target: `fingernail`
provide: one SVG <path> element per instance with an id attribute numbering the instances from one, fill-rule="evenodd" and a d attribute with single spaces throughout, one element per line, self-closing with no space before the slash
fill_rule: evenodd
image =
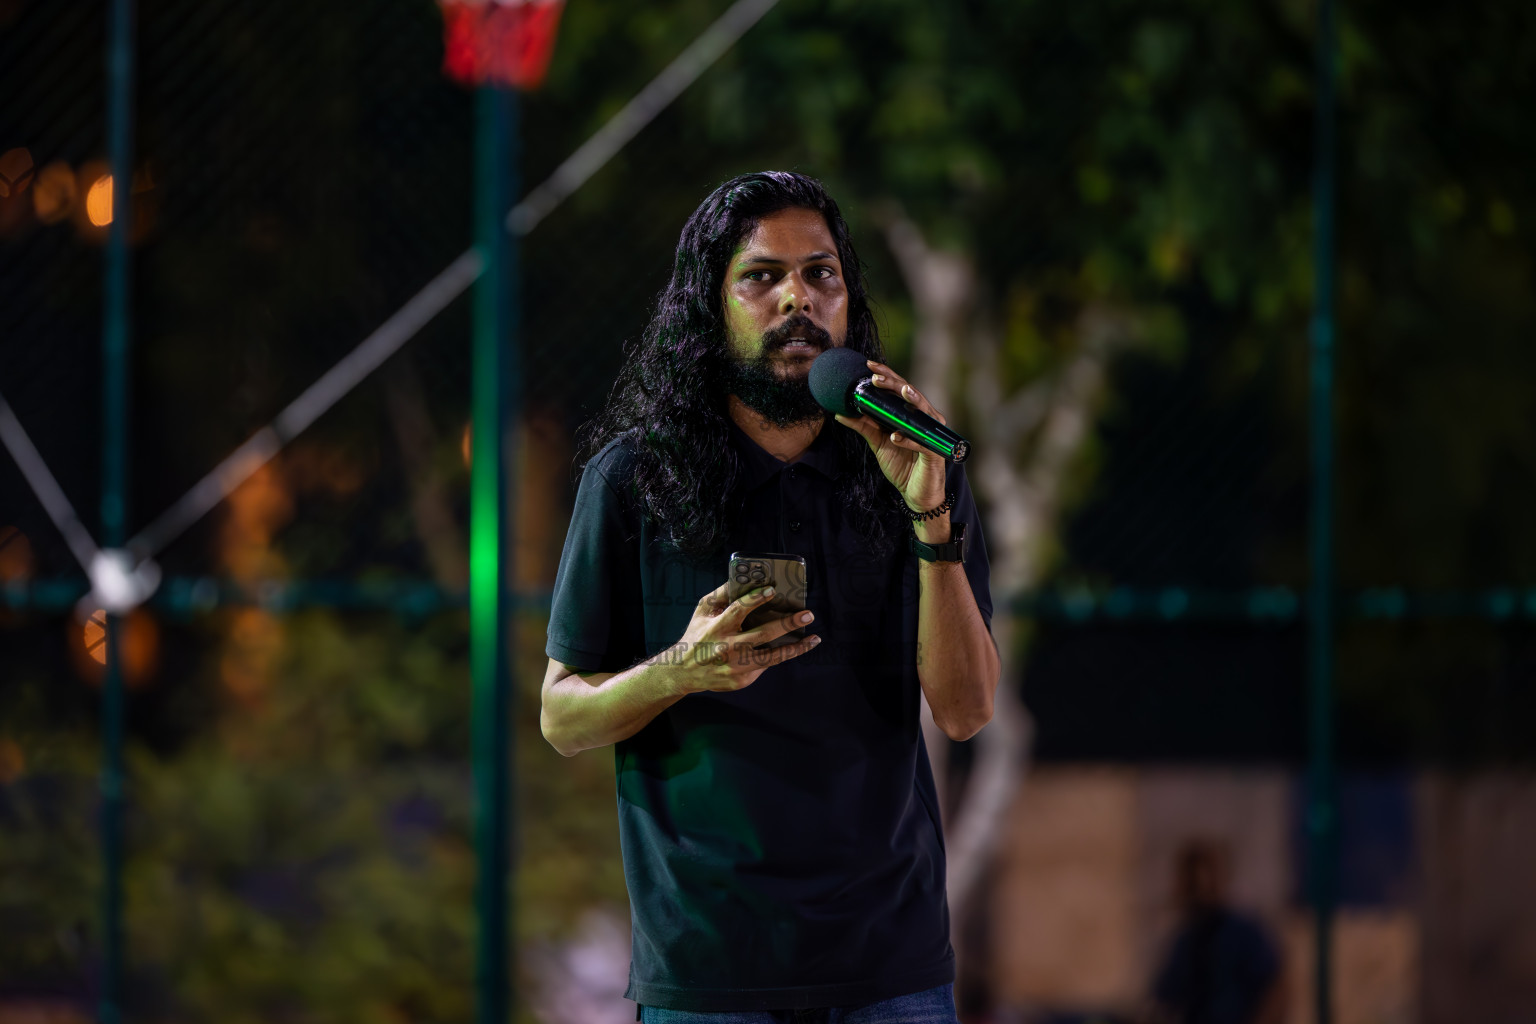
<path id="1" fill-rule="evenodd" d="M 799 621 L 803 623 L 807 623 L 813 620 L 814 614 L 808 611 L 799 616 Z"/>
<path id="2" fill-rule="evenodd" d="M 775 591 L 773 587 L 769 586 L 762 591 L 761 596 L 766 598 L 773 595 Z"/>
<path id="3" fill-rule="evenodd" d="M 876 374 L 872 376 L 871 380 L 876 383 L 881 383 L 885 380 L 884 375 Z"/>
<path id="4" fill-rule="evenodd" d="M 818 635 L 814 635 L 809 639 L 809 643 L 813 646 L 818 645 L 821 641 L 822 638 Z"/>

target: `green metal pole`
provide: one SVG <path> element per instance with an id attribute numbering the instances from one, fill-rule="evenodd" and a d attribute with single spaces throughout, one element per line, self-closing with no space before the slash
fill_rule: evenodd
<path id="1" fill-rule="evenodd" d="M 105 254 L 104 285 L 102 444 L 103 468 L 101 507 L 103 548 L 120 548 L 126 539 L 129 367 L 131 302 L 129 233 L 133 146 L 134 0 L 112 0 L 106 57 L 112 213 Z M 98 1018 L 105 1024 L 117 1024 L 122 1015 L 123 942 L 122 937 L 123 812 L 125 777 L 123 765 L 124 687 L 119 639 L 123 631 L 118 614 L 106 618 L 105 672 L 103 684 L 103 759 L 101 768 L 102 902 L 102 939 L 103 959 Z"/>
<path id="2" fill-rule="evenodd" d="M 1331 956 L 1338 830 L 1334 752 L 1333 690 L 1334 608 L 1334 531 L 1333 508 L 1334 468 L 1335 254 L 1335 110 L 1336 14 L 1334 0 L 1319 0 L 1317 29 L 1314 191 L 1314 305 L 1311 326 L 1311 397 L 1312 499 L 1310 512 L 1311 580 L 1309 608 L 1310 658 L 1310 747 L 1308 815 L 1308 882 L 1315 923 L 1315 1018 L 1318 1024 L 1330 1024 L 1332 1017 Z"/>
<path id="3" fill-rule="evenodd" d="M 515 419 L 515 312 L 516 252 L 513 238 L 502 226 L 516 188 L 514 144 L 518 101 L 512 90 L 482 86 L 477 95 L 476 238 L 484 263 L 474 294 L 474 326 L 471 503 L 471 640 L 477 877 L 477 1021 L 481 1024 L 506 1024 L 513 1000 L 509 933 L 512 862 L 510 773 L 514 684 L 510 654 L 514 647 L 510 600 L 511 550 L 509 542 L 512 509 L 508 494 L 507 431 Z"/>

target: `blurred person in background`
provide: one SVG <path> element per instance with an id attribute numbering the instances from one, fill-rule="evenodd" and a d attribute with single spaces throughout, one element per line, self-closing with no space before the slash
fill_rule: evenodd
<path id="1" fill-rule="evenodd" d="M 942 421 L 928 401 L 885 365 L 856 254 L 838 207 L 818 181 L 795 173 L 763 172 L 728 180 L 703 201 L 682 230 L 672 274 L 645 334 L 628 354 L 608 405 L 580 434 L 583 471 L 552 598 L 541 720 L 544 737 L 564 755 L 614 744 L 621 848 L 633 919 L 629 997 L 649 1024 L 774 1024 L 788 1020 L 886 1024 L 955 1022 L 944 850 L 934 783 L 920 725 L 920 692 L 946 735 L 967 739 L 989 720 L 1000 668 L 979 518 L 963 469 L 862 417 L 830 416 L 816 403 L 806 383 L 813 358 L 837 345 L 862 353 L 876 382 Z M 725 584 L 731 551 L 792 553 L 806 559 L 808 613 L 776 614 L 750 629 L 743 621 L 767 599 L 760 586 L 731 601 Z M 788 637 L 814 619 L 819 634 Z"/>
<path id="2" fill-rule="evenodd" d="M 1277 944 L 1262 922 L 1227 905 L 1229 855 L 1225 845 L 1209 840 L 1193 840 L 1184 844 L 1176 857 L 1174 886 L 1181 919 L 1153 983 L 1147 1024 L 1281 1024 L 1286 1007 L 1281 958 Z"/>

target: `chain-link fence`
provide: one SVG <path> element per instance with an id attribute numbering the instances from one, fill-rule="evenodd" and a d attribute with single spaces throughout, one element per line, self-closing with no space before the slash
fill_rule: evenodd
<path id="1" fill-rule="evenodd" d="M 536 729 L 547 603 L 575 485 L 571 436 L 598 408 L 668 273 L 681 223 L 716 182 L 767 165 L 817 174 L 842 202 L 867 269 L 889 355 L 978 446 L 969 474 L 985 519 L 998 616 L 1015 616 L 1019 653 L 1002 685 L 1021 694 L 1035 722 L 1030 771 L 993 830 L 982 907 L 958 931 L 967 1019 L 1114 1019 L 1141 1006 L 1171 928 L 1165 877 L 1188 842 L 1220 839 L 1233 857 L 1233 889 L 1289 951 L 1290 1020 L 1310 1019 L 1305 885 L 1311 368 L 1313 17 L 1309 4 L 814 4 L 784 0 L 520 242 L 515 509 L 518 933 L 528 978 L 520 1012 L 551 1020 L 623 1019 L 623 893 L 607 751 L 559 759 Z M 156 551 L 163 582 L 122 624 L 129 764 L 124 1004 L 140 1019 L 468 1020 L 474 1002 L 468 624 L 471 308 L 456 298 L 265 465 Z M 1336 1020 L 1516 1020 L 1536 977 L 1520 959 L 1536 897 L 1502 870 L 1532 827 L 1536 545 L 1528 522 L 1536 445 L 1528 179 L 1531 16 L 1511 4 L 1458 12 L 1349 3 L 1341 10 L 1337 403 L 1338 748 L 1342 766 Z M 474 97 L 442 76 L 441 16 L 429 0 L 326 6 L 139 2 L 127 531 L 147 529 L 465 252 L 473 237 Z M 106 18 L 100 4 L 0 2 L 0 393 L 89 531 L 102 504 L 102 266 L 108 219 Z M 96 778 L 104 630 L 83 571 L 15 460 L 0 457 L 0 1005 L 88 1014 L 102 987 Z M 571 0 L 546 86 L 523 100 L 519 160 L 526 183 L 541 183 L 727 9 L 701 0 L 645 6 Z M 613 993 L 582 996 L 582 950 L 600 961 L 619 942 Z M 940 751 L 957 808 L 976 769 L 975 742 Z"/>

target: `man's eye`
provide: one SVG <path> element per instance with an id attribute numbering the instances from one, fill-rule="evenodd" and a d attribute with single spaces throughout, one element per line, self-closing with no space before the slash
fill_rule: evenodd
<path id="1" fill-rule="evenodd" d="M 745 275 L 745 279 L 755 281 L 763 281 L 767 280 L 769 276 L 769 272 L 765 270 L 750 271 Z"/>
<path id="2" fill-rule="evenodd" d="M 835 271 L 829 267 L 817 267 L 811 269 L 811 274 L 816 277 L 822 279 L 828 279 L 836 276 Z"/>

